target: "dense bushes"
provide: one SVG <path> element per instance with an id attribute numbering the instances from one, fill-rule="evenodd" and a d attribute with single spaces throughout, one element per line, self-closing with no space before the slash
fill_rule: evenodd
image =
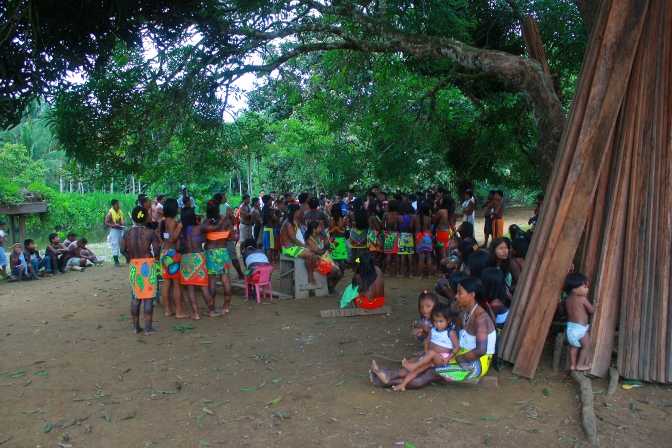
<path id="1" fill-rule="evenodd" d="M 133 208 L 136 196 L 125 194 L 93 193 L 82 194 L 74 193 L 60 193 L 52 191 L 42 191 L 48 202 L 48 214 L 34 216 L 27 220 L 27 234 L 33 238 L 40 240 L 46 240 L 46 235 L 52 232 L 56 232 L 63 237 L 70 231 L 86 236 L 90 241 L 102 240 L 106 233 L 103 223 L 104 217 L 110 206 L 110 202 L 114 197 L 121 202 L 121 207 L 128 220 L 128 213 Z"/>

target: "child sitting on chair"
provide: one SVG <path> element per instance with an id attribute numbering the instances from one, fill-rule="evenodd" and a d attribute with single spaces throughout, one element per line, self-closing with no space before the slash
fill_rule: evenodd
<path id="1" fill-rule="evenodd" d="M 428 369 L 447 365 L 454 356 L 459 350 L 459 342 L 456 325 L 456 321 L 458 317 L 458 313 L 443 305 L 437 305 L 432 312 L 432 326 L 429 337 L 425 341 L 425 354 L 415 362 L 406 361 L 406 359 L 402 360 L 402 367 L 409 371 L 409 374 L 405 376 L 402 383 L 393 387 L 394 391 L 404 391 L 407 385 L 417 376 Z"/>

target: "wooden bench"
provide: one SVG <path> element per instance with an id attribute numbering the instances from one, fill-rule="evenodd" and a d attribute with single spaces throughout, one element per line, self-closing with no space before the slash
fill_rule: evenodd
<path id="1" fill-rule="evenodd" d="M 310 297 L 312 295 L 316 297 L 320 297 L 329 295 L 327 281 L 326 277 L 316 272 L 314 274 L 315 280 L 315 284 L 308 283 L 308 276 L 305 261 L 300 258 L 293 258 L 282 255 L 280 257 L 280 269 L 278 278 L 273 282 L 274 288 L 281 292 L 297 299 Z"/>

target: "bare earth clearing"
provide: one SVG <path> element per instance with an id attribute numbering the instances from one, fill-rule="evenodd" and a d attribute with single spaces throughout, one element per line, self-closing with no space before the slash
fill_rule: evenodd
<path id="1" fill-rule="evenodd" d="M 392 315 L 361 318 L 320 319 L 319 310 L 338 306 L 336 297 L 302 300 L 277 301 L 270 305 L 244 304 L 240 296 L 234 297 L 233 313 L 229 317 L 190 322 L 163 318 L 160 306 L 155 312 L 159 332 L 149 337 L 133 335 L 130 330 L 127 269 L 107 266 L 28 283 L 0 284 L 0 447 L 57 447 L 59 442 L 76 447 L 189 447 L 248 446 L 393 447 L 408 442 L 416 446 L 570 447 L 587 445 L 581 430 L 576 386 L 564 374 L 553 375 L 546 360 L 533 382 L 513 376 L 508 367 L 495 375 L 500 379 L 498 389 L 478 386 L 437 386 L 401 393 L 370 387 L 366 373 L 373 356 L 386 366 L 418 349 L 410 334 L 410 321 L 415 318 L 417 293 L 434 282 L 415 279 L 386 279 L 386 289 Z M 653 385 L 627 391 L 620 389 L 612 400 L 605 397 L 606 381 L 594 381 L 601 446 L 669 446 L 672 388 Z M 192 324 L 193 329 L 180 332 L 173 327 Z"/>

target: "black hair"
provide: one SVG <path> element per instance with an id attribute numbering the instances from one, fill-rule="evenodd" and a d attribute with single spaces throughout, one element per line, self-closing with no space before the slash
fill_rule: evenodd
<path id="1" fill-rule="evenodd" d="M 25 249 L 29 244 L 34 243 L 34 240 L 32 239 L 25 239 L 23 244 L 24 246 Z"/>
<path id="2" fill-rule="evenodd" d="M 334 222 L 336 222 L 343 217 L 343 215 L 340 207 L 332 207 L 331 210 L 331 217 Z"/>
<path id="3" fill-rule="evenodd" d="M 457 287 L 460 281 L 468 277 L 463 271 L 455 271 L 449 276 L 448 281 L 450 288 L 455 292 L 457 291 Z"/>
<path id="4" fill-rule="evenodd" d="M 350 205 L 353 211 L 354 209 L 355 211 L 363 208 L 363 202 L 361 198 L 357 197 L 350 203 Z"/>
<path id="5" fill-rule="evenodd" d="M 215 200 L 211 200 L 207 202 L 206 207 L 206 215 L 207 219 L 214 223 L 216 221 L 220 218 L 219 207 L 219 205 Z"/>
<path id="6" fill-rule="evenodd" d="M 132 210 L 131 216 L 133 221 L 138 224 L 143 223 L 146 221 L 147 215 L 147 211 L 142 206 L 138 205 Z"/>
<path id="7" fill-rule="evenodd" d="M 171 218 L 176 218 L 178 214 L 179 208 L 178 204 L 176 199 L 172 198 L 167 198 L 164 206 L 163 213 L 164 217 Z"/>
<path id="8" fill-rule="evenodd" d="M 483 291 L 482 283 L 480 279 L 472 276 L 468 276 L 459 281 L 458 286 L 460 286 L 468 293 L 474 293 L 476 300 L 479 304 L 482 302 L 482 289 Z"/>
<path id="9" fill-rule="evenodd" d="M 298 199 L 299 203 L 302 204 L 306 202 L 308 200 L 309 194 L 305 192 L 303 192 L 299 194 Z"/>
<path id="10" fill-rule="evenodd" d="M 461 258 L 465 263 L 469 257 L 474 251 L 474 246 L 477 242 L 472 238 L 468 238 L 468 237 L 461 240 L 458 244 L 458 251 L 460 254 Z"/>
<path id="11" fill-rule="evenodd" d="M 249 199 L 250 197 L 250 195 L 248 194 L 244 194 L 242 197 L 243 202 L 245 199 Z"/>
<path id="12" fill-rule="evenodd" d="M 287 220 L 291 223 L 293 223 L 296 212 L 298 211 L 300 207 L 298 205 L 294 204 L 290 204 L 287 209 Z"/>
<path id="13" fill-rule="evenodd" d="M 378 275 L 376 271 L 373 259 L 369 254 L 365 253 L 359 257 L 360 262 L 356 264 L 355 273 L 360 278 L 359 287 L 360 293 L 365 294 L 369 288 L 376 280 Z M 356 277 L 353 277 L 352 285 L 357 287 Z"/>
<path id="14" fill-rule="evenodd" d="M 188 226 L 196 225 L 197 219 L 196 221 L 196 216 L 195 212 L 193 208 L 189 207 L 190 208 L 182 208 L 180 214 L 180 220 L 183 226 L 183 232 L 186 232 Z"/>
<path id="15" fill-rule="evenodd" d="M 321 223 L 321 221 L 319 220 L 313 220 L 308 223 L 307 228 L 304 234 L 304 238 L 306 241 L 310 238 L 317 228 Z"/>
<path id="16" fill-rule="evenodd" d="M 48 241 L 51 242 L 52 242 L 54 238 L 58 236 L 56 233 L 50 233 L 48 236 Z"/>
<path id="17" fill-rule="evenodd" d="M 588 278 L 584 274 L 578 273 L 571 273 L 566 276 L 563 288 L 563 290 L 567 295 L 571 294 L 573 290 L 588 283 Z"/>
<path id="18" fill-rule="evenodd" d="M 516 257 L 523 258 L 527 257 L 527 252 L 529 248 L 530 242 L 528 238 L 524 237 L 520 237 L 513 240 L 511 245 L 512 247 L 512 251 Z"/>
<path id="19" fill-rule="evenodd" d="M 511 241 L 507 238 L 502 237 L 494 240 L 492 242 L 489 249 L 490 251 L 490 266 L 498 266 L 502 268 L 505 272 L 509 272 L 510 268 L 511 250 Z M 499 260 L 496 255 L 496 248 L 502 244 L 506 244 L 508 251 L 508 256 L 506 260 Z"/>
<path id="20" fill-rule="evenodd" d="M 469 255 L 466 261 L 467 266 L 469 270 L 470 275 L 476 278 L 480 277 L 481 273 L 488 265 L 490 261 L 490 253 L 484 250 L 478 250 Z"/>
<path id="21" fill-rule="evenodd" d="M 81 246 L 88 244 L 88 240 L 84 237 L 83 237 L 78 240 L 78 244 Z"/>
<path id="22" fill-rule="evenodd" d="M 164 194 L 158 194 L 156 197 L 156 201 L 158 202 L 162 200 L 165 196 Z"/>
<path id="23" fill-rule="evenodd" d="M 251 203 L 253 206 L 259 203 L 259 199 L 258 197 L 254 197 L 251 202 Z"/>
<path id="24" fill-rule="evenodd" d="M 271 196 L 269 195 L 263 195 L 261 199 L 262 203 L 266 204 L 270 202 L 271 200 Z"/>
<path id="25" fill-rule="evenodd" d="M 222 193 L 218 192 L 213 195 L 213 200 L 218 203 L 222 203 L 223 201 L 224 196 Z"/>
<path id="26" fill-rule="evenodd" d="M 310 209 L 317 209 L 319 206 L 319 200 L 318 198 L 313 196 L 308 199 L 308 205 Z"/>
<path id="27" fill-rule="evenodd" d="M 424 219 L 429 216 L 430 220 L 430 224 L 431 222 L 431 206 L 429 202 L 425 200 L 419 203 L 417 209 L 417 213 L 419 217 L 420 223 L 420 227 L 423 228 L 424 226 Z"/>
<path id="28" fill-rule="evenodd" d="M 71 232 L 70 232 L 67 234 L 67 238 L 74 237 L 78 236 L 75 234 L 77 233 Z"/>
<path id="29" fill-rule="evenodd" d="M 428 290 L 424 290 L 419 294 L 418 299 L 418 312 L 420 316 L 421 314 L 421 302 L 427 299 L 432 300 L 435 309 L 439 302 L 437 296 Z"/>
<path id="30" fill-rule="evenodd" d="M 475 235 L 474 234 L 474 227 L 472 223 L 467 221 L 463 221 L 458 228 L 458 232 L 460 236 L 460 238 L 464 239 L 467 238 L 474 239 Z"/>
<path id="31" fill-rule="evenodd" d="M 497 190 L 496 192 L 500 197 L 504 198 L 504 194 L 503 190 L 499 189 L 501 190 Z"/>
<path id="32" fill-rule="evenodd" d="M 497 267 L 488 267 L 483 270 L 480 277 L 483 287 L 483 297 L 488 301 L 499 299 L 506 307 L 510 307 L 510 300 L 507 289 L 505 278 L 505 274 L 503 270 Z"/>
<path id="33" fill-rule="evenodd" d="M 523 238 L 525 235 L 524 231 L 516 224 L 513 224 L 509 226 L 508 230 L 511 240 L 514 240 L 518 238 Z"/>
<path id="34" fill-rule="evenodd" d="M 119 200 L 117 199 L 112 199 L 110 202 L 111 207 L 112 207 L 117 204 L 119 204 Z"/>
<path id="35" fill-rule="evenodd" d="M 138 195 L 137 199 L 137 203 L 138 205 L 142 205 L 143 203 L 149 199 L 146 194 L 142 193 Z"/>
<path id="36" fill-rule="evenodd" d="M 459 316 L 459 312 L 451 307 L 447 305 L 443 304 L 437 304 L 433 309 L 431 314 L 432 320 L 437 316 L 441 316 L 445 318 L 449 322 L 458 318 Z"/>
<path id="37" fill-rule="evenodd" d="M 366 211 L 362 208 L 358 208 L 360 209 L 355 209 L 354 214 L 354 227 L 361 230 L 367 229 L 369 228 L 368 215 Z"/>
<path id="38" fill-rule="evenodd" d="M 399 206 L 399 204 L 397 200 L 395 199 L 388 201 L 388 212 L 398 212 Z"/>
<path id="39" fill-rule="evenodd" d="M 248 238 L 248 239 L 244 241 L 242 248 L 245 250 L 251 247 L 255 249 L 257 248 L 256 242 L 254 238 Z"/>

